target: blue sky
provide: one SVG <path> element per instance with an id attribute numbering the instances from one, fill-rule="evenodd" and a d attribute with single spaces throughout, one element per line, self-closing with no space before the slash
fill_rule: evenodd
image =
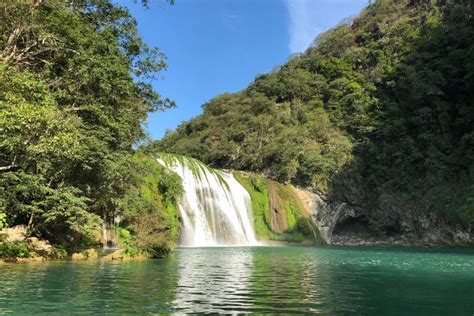
<path id="1" fill-rule="evenodd" d="M 176 101 L 178 107 L 163 112 L 151 113 L 148 118 L 147 129 L 151 137 L 155 139 L 161 138 L 167 130 L 174 129 L 178 124 L 195 116 L 202 112 L 201 105 L 221 93 L 239 91 L 246 87 L 257 75 L 271 71 L 274 67 L 285 62 L 292 53 L 304 51 L 317 34 L 334 26 L 345 18 L 358 14 L 368 2 L 367 0 L 176 0 L 175 5 L 169 6 L 162 0 L 151 0 L 150 8 L 146 9 L 130 0 L 115 0 L 116 3 L 127 6 L 137 20 L 140 34 L 149 46 L 157 46 L 167 55 L 168 70 L 162 73 L 161 79 L 154 82 L 155 89 L 161 94 Z"/>

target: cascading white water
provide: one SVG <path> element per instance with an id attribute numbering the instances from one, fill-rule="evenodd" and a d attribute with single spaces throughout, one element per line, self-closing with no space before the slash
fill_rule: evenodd
<path id="1" fill-rule="evenodd" d="M 226 245 L 253 245 L 257 244 L 251 218 L 251 203 L 249 194 L 232 175 L 218 170 L 211 169 L 195 159 L 185 157 L 175 158 L 168 155 L 166 159 L 158 158 L 159 162 L 176 173 L 181 177 L 184 190 L 184 195 L 178 205 L 182 221 L 182 227 L 180 241 L 182 246 L 200 247 Z"/>
<path id="2" fill-rule="evenodd" d="M 104 211 L 103 216 L 103 224 L 102 228 L 103 232 L 103 248 L 106 249 L 117 249 L 118 245 L 116 238 L 115 231 L 115 227 L 119 227 L 119 222 L 117 222 L 117 219 L 121 220 L 120 219 L 120 218 L 117 214 L 114 218 L 114 223 L 112 224 L 109 222 L 107 214 Z"/>

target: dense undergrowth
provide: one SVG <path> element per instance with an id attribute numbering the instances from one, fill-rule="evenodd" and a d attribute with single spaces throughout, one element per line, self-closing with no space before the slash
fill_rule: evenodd
<path id="1" fill-rule="evenodd" d="M 18 242 L 0 242 L 0 258 L 14 259 L 17 258 L 29 258 L 30 256 L 30 252 L 24 243 Z"/>

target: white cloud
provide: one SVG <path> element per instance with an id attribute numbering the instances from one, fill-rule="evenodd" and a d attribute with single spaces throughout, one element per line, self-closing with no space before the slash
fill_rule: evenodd
<path id="1" fill-rule="evenodd" d="M 286 4 L 290 18 L 289 33 L 289 49 L 291 53 L 303 52 L 312 42 L 316 35 L 323 31 L 317 24 L 317 21 L 311 12 L 314 7 L 314 1 L 308 0 L 286 0 Z"/>

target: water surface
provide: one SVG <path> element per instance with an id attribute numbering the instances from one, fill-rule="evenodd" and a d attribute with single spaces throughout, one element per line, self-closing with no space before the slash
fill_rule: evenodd
<path id="1" fill-rule="evenodd" d="M 299 313 L 397 315 L 474 315 L 474 251 L 367 249 L 281 247 L 262 247 L 232 248 L 182 248 L 166 259 L 130 262 L 58 262 L 0 265 L 0 313 L 26 314 L 41 313 L 94 313 L 127 314 L 200 313 L 281 312 L 291 314 Z"/>

